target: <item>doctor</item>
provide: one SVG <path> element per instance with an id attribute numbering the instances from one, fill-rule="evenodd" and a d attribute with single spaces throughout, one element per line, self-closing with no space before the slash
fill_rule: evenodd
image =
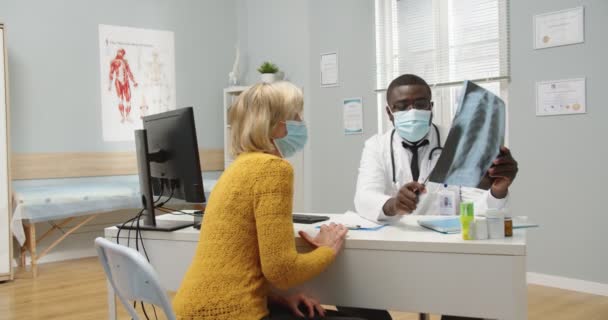
<path id="1" fill-rule="evenodd" d="M 393 80 L 387 90 L 387 103 L 386 110 L 395 129 L 383 134 L 377 134 L 366 141 L 361 160 L 354 202 L 357 212 L 365 218 L 378 221 L 395 220 L 405 214 L 439 214 L 437 192 L 444 186 L 434 183 L 422 184 L 430 174 L 440 156 L 442 145 L 439 129 L 432 123 L 432 110 L 431 89 L 423 79 L 415 75 L 405 74 Z M 507 147 L 501 147 L 500 153 L 482 180 L 490 188 L 486 190 L 452 186 L 448 187 L 457 193 L 463 201 L 474 201 L 475 212 L 483 212 L 488 208 L 502 209 L 506 205 L 509 187 L 515 178 L 519 167 Z"/>
<path id="2" fill-rule="evenodd" d="M 439 130 L 432 122 L 432 111 L 433 105 L 430 86 L 423 79 L 415 75 L 405 74 L 393 80 L 387 90 L 387 113 L 395 129 L 383 134 L 377 134 L 366 141 L 361 159 L 354 203 L 358 213 L 369 220 L 380 221 L 398 220 L 401 216 L 409 214 L 439 214 L 437 191 L 444 186 L 433 183 L 423 184 L 437 162 L 442 149 L 442 143 Z M 508 196 L 508 189 L 517 174 L 518 167 L 509 150 L 502 146 L 499 155 L 494 161 L 483 180 L 486 185 L 491 187 L 487 191 L 473 188 L 449 187 L 459 195 L 463 201 L 474 201 L 475 212 L 482 212 L 489 208 L 505 208 Z M 386 311 L 348 308 L 340 308 L 340 311 L 349 311 L 353 314 L 376 314 L 375 319 L 391 319 Z M 468 319 L 459 317 L 445 316 L 441 319 Z"/>

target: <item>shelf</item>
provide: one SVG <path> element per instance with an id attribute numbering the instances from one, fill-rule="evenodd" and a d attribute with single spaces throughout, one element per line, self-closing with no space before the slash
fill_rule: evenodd
<path id="1" fill-rule="evenodd" d="M 244 91 L 250 87 L 248 86 L 232 86 L 234 87 L 229 87 L 224 89 L 224 93 L 237 94 L 238 94 Z"/>

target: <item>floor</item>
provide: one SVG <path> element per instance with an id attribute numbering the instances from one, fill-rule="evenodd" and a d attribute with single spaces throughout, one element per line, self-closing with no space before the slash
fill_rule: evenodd
<path id="1" fill-rule="evenodd" d="M 40 265 L 38 279 L 32 279 L 30 273 L 17 269 L 15 281 L 0 284 L 0 320 L 13 319 L 107 319 L 106 284 L 103 272 L 96 258 L 84 259 L 44 264 Z M 529 319 L 573 320 L 577 319 L 594 320 L 608 320 L 608 297 L 598 296 L 539 286 L 529 285 Z M 396 320 L 414 320 L 419 318 L 414 314 L 408 313 L 394 312 L 392 317 Z M 125 311 L 120 307 L 120 319 L 129 319 Z M 432 316 L 433 320 L 439 319 L 439 316 Z M 159 319 L 165 319 L 161 315 L 158 311 Z M 149 315 L 154 318 L 149 307 Z"/>

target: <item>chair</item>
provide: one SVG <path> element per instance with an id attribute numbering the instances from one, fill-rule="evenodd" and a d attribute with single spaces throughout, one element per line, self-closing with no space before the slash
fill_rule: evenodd
<path id="1" fill-rule="evenodd" d="M 103 238 L 99 237 L 95 239 L 95 245 L 101 264 L 102 264 L 108 280 L 122 304 L 127 310 L 133 319 L 139 320 L 135 310 L 131 304 L 132 301 L 140 301 L 161 307 L 166 315 L 167 319 L 172 320 L 176 319 L 170 302 L 165 291 L 160 284 L 157 274 L 153 268 L 140 253 L 131 248 L 116 244 Z"/>

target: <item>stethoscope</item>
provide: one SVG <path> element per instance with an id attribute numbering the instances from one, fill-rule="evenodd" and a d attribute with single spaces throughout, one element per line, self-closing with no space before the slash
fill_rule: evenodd
<path id="1" fill-rule="evenodd" d="M 394 154 L 393 139 L 394 139 L 395 129 L 393 129 L 390 139 L 390 151 L 391 155 L 392 173 L 392 177 L 393 183 L 396 183 L 396 174 Z M 435 130 L 437 137 L 437 146 L 432 149 L 429 154 L 429 163 L 430 163 L 432 159 L 434 154 L 436 151 L 440 151 L 444 148 L 441 147 L 441 139 L 439 131 L 436 125 L 432 124 Z"/>

